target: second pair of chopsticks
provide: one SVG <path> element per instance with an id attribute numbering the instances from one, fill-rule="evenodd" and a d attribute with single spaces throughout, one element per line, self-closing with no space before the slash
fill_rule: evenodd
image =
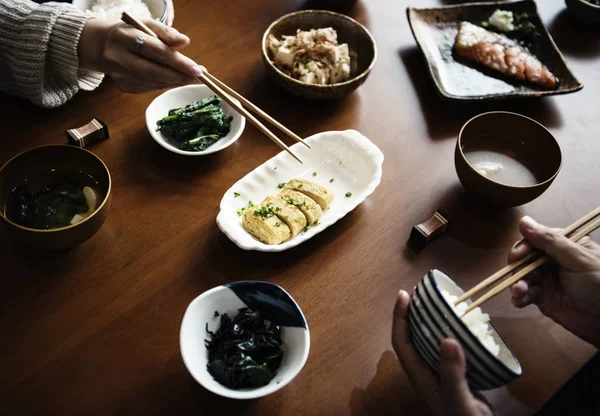
<path id="1" fill-rule="evenodd" d="M 264 134 L 298 161 L 298 162 L 303 163 L 291 150 L 287 145 L 283 142 L 247 110 L 243 106 L 247 107 L 293 139 L 303 144 L 309 148 L 311 148 L 305 141 L 283 125 L 274 119 L 265 112 L 216 78 L 207 71 L 203 71 L 203 74 L 196 78 L 207 86 L 221 98 L 258 128 Z M 135 27 L 146 34 L 153 37 L 158 38 L 157 34 L 142 22 L 133 17 L 126 12 L 123 12 L 121 20 Z M 233 97 L 243 104 L 241 105 L 230 98 Z"/>
<path id="2" fill-rule="evenodd" d="M 497 286 L 486 293 L 476 300 L 465 310 L 464 314 L 481 305 L 497 295 L 520 280 L 533 271 L 549 261 L 549 257 L 538 251 L 534 251 L 525 257 L 516 262 L 509 264 L 460 296 L 454 304 L 458 304 L 481 292 L 488 287 L 505 278 L 511 273 L 516 272 Z M 588 214 L 561 231 L 561 234 L 568 237 L 572 241 L 577 242 L 600 227 L 600 218 L 595 219 L 600 215 L 600 206 Z"/>

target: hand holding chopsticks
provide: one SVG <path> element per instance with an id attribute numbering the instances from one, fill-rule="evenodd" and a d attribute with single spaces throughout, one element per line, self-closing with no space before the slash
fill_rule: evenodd
<path id="1" fill-rule="evenodd" d="M 264 134 L 298 161 L 302 162 L 291 150 L 288 146 L 284 143 L 264 125 L 247 110 L 242 106 L 245 106 L 268 121 L 288 136 L 310 148 L 310 146 L 301 138 L 295 134 L 258 107 L 230 88 L 204 69 L 200 75 L 196 78 L 208 87 L 217 95 L 242 115 L 259 129 Z M 147 26 L 124 11 L 122 15 L 122 20 L 126 23 L 131 25 L 150 36 L 157 38 L 159 37 Z M 241 105 L 232 99 L 232 97 L 239 101 Z"/>
<path id="2" fill-rule="evenodd" d="M 523 278 L 531 272 L 549 261 L 549 257 L 538 251 L 534 251 L 524 258 L 505 267 L 482 282 L 466 292 L 456 301 L 457 304 L 462 302 L 492 285 L 504 279 L 504 281 L 472 303 L 465 312 L 466 313 L 482 304 Z M 600 215 L 600 206 L 562 231 L 560 235 L 568 237 L 571 241 L 576 242 L 600 227 L 600 218 L 596 218 Z M 508 277 L 511 273 L 515 273 L 512 276 Z"/>

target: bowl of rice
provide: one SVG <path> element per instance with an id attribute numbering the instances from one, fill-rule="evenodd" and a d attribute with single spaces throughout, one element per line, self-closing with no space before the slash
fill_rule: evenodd
<path id="1" fill-rule="evenodd" d="M 411 338 L 415 348 L 435 373 L 439 373 L 439 347 L 444 338 L 454 338 L 460 343 L 464 350 L 467 363 L 467 380 L 471 388 L 477 390 L 487 390 L 500 387 L 518 378 L 522 373 L 520 363 L 501 336 L 491 323 L 488 315 L 482 312 L 481 308 L 476 308 L 463 316 L 465 310 L 472 302 L 468 300 L 455 306 L 455 302 L 464 292 L 456 283 L 441 271 L 434 269 L 427 273 L 413 292 L 409 309 L 409 318 Z"/>
<path id="2" fill-rule="evenodd" d="M 77 8 L 85 13 L 93 15 L 99 19 L 104 20 L 120 20 L 123 11 L 138 19 L 143 20 L 157 20 L 163 23 L 168 24 L 172 22 L 172 18 L 168 20 L 168 4 L 167 0 L 73 0 L 72 4 Z"/>

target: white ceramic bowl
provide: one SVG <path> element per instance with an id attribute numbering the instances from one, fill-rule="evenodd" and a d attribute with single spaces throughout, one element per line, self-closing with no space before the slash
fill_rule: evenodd
<path id="1" fill-rule="evenodd" d="M 167 19 L 167 0 L 144 0 L 153 18 L 158 20 L 164 24 Z M 73 0 L 72 3 L 75 7 L 84 12 L 91 9 L 96 0 Z"/>
<path id="2" fill-rule="evenodd" d="M 169 90 L 154 99 L 146 111 L 146 123 L 148 131 L 156 142 L 166 149 L 175 153 L 190 156 L 201 156 L 217 152 L 226 148 L 235 142 L 241 135 L 245 127 L 245 118 L 236 111 L 227 103 L 221 100 L 221 105 L 224 111 L 225 116 L 233 118 L 230 132 L 224 137 L 205 150 L 200 152 L 185 151 L 181 150 L 173 144 L 172 140 L 161 132 L 156 131 L 157 121 L 161 119 L 167 115 L 169 110 L 187 105 L 195 101 L 201 100 L 215 94 L 206 85 L 189 85 Z"/>
<path id="3" fill-rule="evenodd" d="M 236 399 L 252 399 L 268 395 L 280 389 L 290 382 L 302 369 L 307 359 L 310 345 L 310 335 L 304 315 L 292 297 L 279 286 L 266 282 L 246 281 L 228 284 L 214 288 L 200 295 L 188 306 L 183 319 L 180 332 L 180 347 L 183 360 L 188 370 L 195 380 L 211 392 L 226 397 Z M 204 341 L 211 338 L 206 331 L 207 327 L 212 333 L 219 329 L 220 317 L 215 317 L 215 310 L 221 314 L 226 313 L 233 318 L 240 308 L 246 307 L 263 313 L 266 319 L 273 323 L 280 325 L 284 352 L 283 360 L 274 379 L 269 384 L 258 388 L 234 390 L 224 386 L 213 379 L 207 370 L 208 354 Z"/>
<path id="4" fill-rule="evenodd" d="M 506 343 L 490 322 L 493 338 L 500 347 L 499 356 L 495 357 L 475 336 L 454 312 L 444 298 L 441 291 L 445 291 L 454 296 L 460 296 L 465 292 L 441 271 L 433 269 L 427 273 L 413 292 L 409 309 L 409 318 L 412 341 L 420 355 L 437 374 L 439 370 L 439 347 L 443 339 L 451 337 L 459 341 L 464 350 L 467 362 L 467 379 L 471 387 L 476 390 L 486 390 L 499 387 L 519 377 L 523 373 L 520 364 Z M 467 304 L 473 303 L 468 299 Z"/>

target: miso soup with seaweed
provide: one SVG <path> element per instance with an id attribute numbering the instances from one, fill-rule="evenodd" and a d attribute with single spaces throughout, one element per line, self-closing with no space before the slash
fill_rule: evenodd
<path id="1" fill-rule="evenodd" d="M 98 209 L 105 196 L 99 192 L 100 187 L 97 181 L 91 176 L 83 172 L 75 170 L 64 171 L 52 169 L 29 177 L 11 190 L 5 209 L 5 216 L 13 222 L 21 226 L 34 229 L 47 230 L 61 228 L 76 224 L 82 221 L 91 215 Z"/>

